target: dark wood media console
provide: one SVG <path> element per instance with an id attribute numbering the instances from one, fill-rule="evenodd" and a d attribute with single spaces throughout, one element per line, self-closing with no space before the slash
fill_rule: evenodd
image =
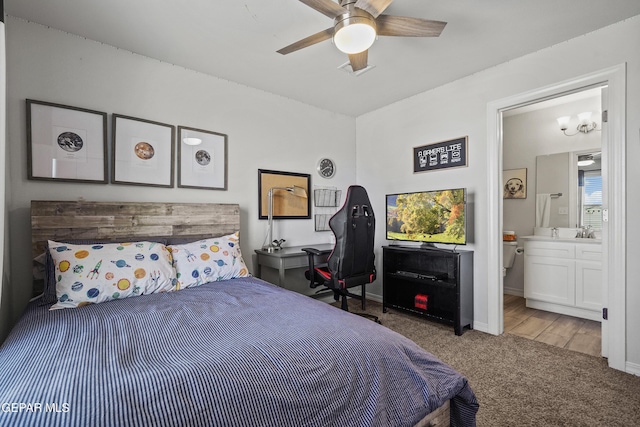
<path id="1" fill-rule="evenodd" d="M 453 325 L 456 335 L 461 335 L 466 327 L 473 329 L 473 251 L 453 251 L 448 249 L 395 246 L 383 246 L 383 311 L 392 308 L 410 312 L 437 321 Z"/>

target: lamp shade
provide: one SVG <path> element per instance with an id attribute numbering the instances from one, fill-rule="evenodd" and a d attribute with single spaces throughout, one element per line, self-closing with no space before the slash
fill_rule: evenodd
<path id="1" fill-rule="evenodd" d="M 563 116 L 558 118 L 557 117 L 557 121 L 560 126 L 560 129 L 564 131 L 565 130 L 568 128 L 568 124 L 570 120 L 570 116 Z"/>
<path id="2" fill-rule="evenodd" d="M 375 21 L 365 16 L 350 16 L 336 24 L 333 39 L 336 46 L 339 50 L 347 54 L 356 54 L 365 51 L 371 47 L 375 40 L 376 34 Z"/>
<path id="3" fill-rule="evenodd" d="M 592 114 L 591 112 L 584 112 L 579 114 L 578 113 L 578 118 L 581 124 L 587 124 L 591 122 L 591 118 Z"/>

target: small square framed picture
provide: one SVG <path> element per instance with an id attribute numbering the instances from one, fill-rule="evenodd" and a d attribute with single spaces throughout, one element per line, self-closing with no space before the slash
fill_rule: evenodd
<path id="1" fill-rule="evenodd" d="M 227 190 L 227 135 L 220 133 L 199 129 L 182 126 L 178 126 L 178 188 L 192 188 L 216 190 Z"/>
<path id="2" fill-rule="evenodd" d="M 42 180 L 91 183 L 108 183 L 107 148 L 107 113 L 59 104 L 26 99 L 27 123 L 28 180 Z"/>
<path id="3" fill-rule="evenodd" d="M 124 184 L 163 187 L 174 187 L 174 152 L 175 126 L 143 119 L 113 114 L 113 149 L 112 182 L 116 184 Z"/>
<path id="4" fill-rule="evenodd" d="M 527 168 L 518 169 L 503 170 L 503 199 L 526 199 L 527 187 Z"/>

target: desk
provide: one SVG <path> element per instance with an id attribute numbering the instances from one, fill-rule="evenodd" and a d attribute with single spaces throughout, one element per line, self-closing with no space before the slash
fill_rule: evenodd
<path id="1" fill-rule="evenodd" d="M 270 253 L 265 250 L 259 249 L 254 250 L 257 255 L 257 269 L 256 276 L 261 279 L 261 271 L 263 266 L 278 269 L 279 273 L 279 277 L 277 285 L 283 287 L 285 276 L 285 270 L 306 267 L 309 265 L 307 253 L 302 251 L 302 248 L 306 248 L 311 247 L 320 250 L 332 250 L 335 244 L 309 244 L 301 246 L 285 247 L 281 249 Z"/>

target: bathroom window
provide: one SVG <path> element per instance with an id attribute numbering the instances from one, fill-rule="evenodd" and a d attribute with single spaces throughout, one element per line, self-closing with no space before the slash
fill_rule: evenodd
<path id="1" fill-rule="evenodd" d="M 582 224 L 598 230 L 602 228 L 602 178 L 600 170 L 591 170 L 587 171 L 583 171 L 582 185 L 578 186 L 581 191 L 580 198 L 581 204 Z"/>

